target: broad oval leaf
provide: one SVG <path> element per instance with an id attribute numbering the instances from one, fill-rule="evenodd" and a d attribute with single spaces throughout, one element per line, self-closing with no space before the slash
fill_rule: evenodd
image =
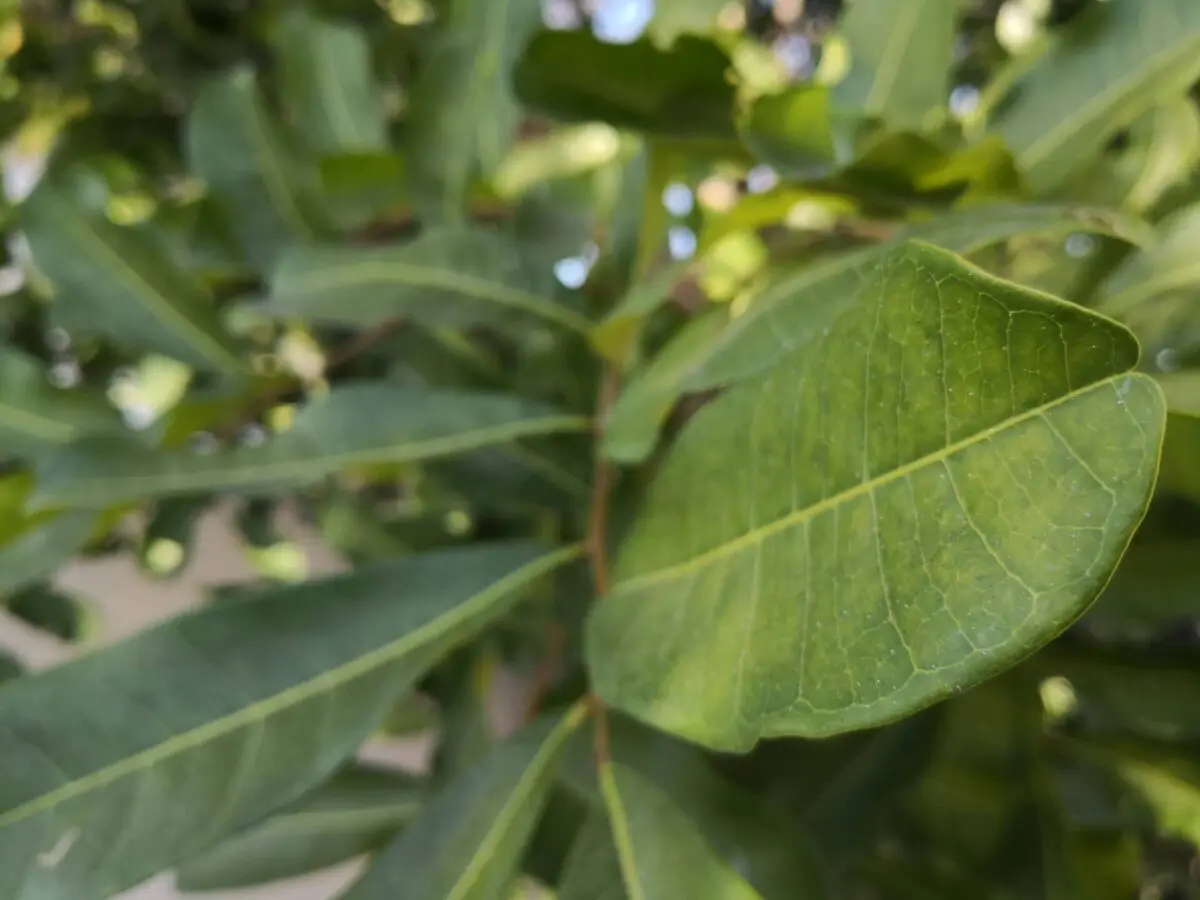
<path id="1" fill-rule="evenodd" d="M 0 348 L 0 443 L 6 456 L 29 458 L 90 433 L 117 433 L 124 430 L 122 419 L 113 406 L 101 395 L 79 390 L 68 391 L 51 386 L 44 371 L 45 365 L 12 347 Z"/>
<path id="2" fill-rule="evenodd" d="M 390 246 L 360 247 L 329 246 L 296 248 L 284 254 L 273 276 L 266 311 L 284 317 L 297 317 L 349 325 L 372 325 L 399 315 L 430 326 L 455 326 L 502 323 L 514 314 L 525 314 L 583 334 L 591 326 L 587 320 L 565 306 L 536 293 L 533 276 L 521 256 L 522 245 L 504 236 L 480 230 L 434 229 L 407 243 Z"/>
<path id="3" fill-rule="evenodd" d="M 338 773 L 326 783 L 258 823 L 230 837 L 181 866 L 177 872 L 177 884 L 184 892 L 230 890 L 309 873 L 378 849 L 419 814 L 426 788 L 420 781 L 397 771 L 354 765 Z"/>
<path id="4" fill-rule="evenodd" d="M 930 113 L 946 105 L 949 94 L 949 78 L 952 66 L 958 3 L 954 0 L 911 0 L 902 4 L 889 0 L 854 0 L 845 12 L 839 30 L 849 46 L 850 70 L 834 91 L 834 99 L 841 106 L 881 120 L 894 127 L 920 130 Z"/>
<path id="5" fill-rule="evenodd" d="M 693 418 L 662 467 L 618 558 L 612 593 L 594 609 L 586 636 L 588 661 L 599 695 L 641 719 L 713 747 L 743 750 L 769 734 L 824 735 L 873 726 L 902 717 L 1012 665 L 1075 620 L 1105 585 L 1145 510 L 1154 481 L 1166 414 L 1161 392 L 1150 377 L 1129 373 L 1139 354 L 1134 336 L 1112 321 L 990 276 L 931 246 L 912 241 L 889 254 L 867 273 L 853 296 L 827 298 L 842 309 L 825 334 L 760 380 L 733 389 Z"/>
<path id="6" fill-rule="evenodd" d="M 46 458 L 40 467 L 35 505 L 86 508 L 104 507 L 128 500 L 219 491 L 271 491 L 311 483 L 348 467 L 403 462 L 449 456 L 538 435 L 587 430 L 590 421 L 587 417 L 562 413 L 531 401 L 506 395 L 402 388 L 377 381 L 339 386 L 327 396 L 310 401 L 287 430 L 258 447 L 244 446 L 206 454 L 156 449 L 129 442 L 79 441 Z"/>
<path id="7" fill-rule="evenodd" d="M 248 262 L 261 271 L 269 270 L 286 246 L 314 243 L 329 232 L 329 225 L 318 199 L 319 174 L 315 166 L 303 158 L 286 142 L 262 102 L 253 70 L 240 68 L 207 82 L 197 95 L 186 125 L 187 151 L 192 168 L 207 184 L 226 214 Z"/>
<path id="8" fill-rule="evenodd" d="M 620 764 L 601 764 L 600 780 L 622 876 L 628 896 L 634 900 L 674 897 L 702 900 L 761 900 L 759 894 L 731 867 L 719 859 L 693 824 L 658 786 Z"/>
<path id="9" fill-rule="evenodd" d="M 281 99 L 294 127 L 311 152 L 319 154 L 360 153 L 388 150 L 387 122 L 382 92 L 374 77 L 369 45 L 360 29 L 318 18 L 302 7 L 288 11 L 281 17 L 275 37 L 276 55 L 280 65 Z"/>
<path id="10" fill-rule="evenodd" d="M 1080 231 L 1111 235 L 1136 245 L 1153 241 L 1153 230 L 1141 220 L 1107 210 L 1067 205 L 1000 203 L 950 213 L 920 224 L 905 226 L 890 242 L 829 257 L 778 277 L 739 315 L 731 317 L 724 308 L 700 317 L 684 327 L 650 363 L 630 381 L 609 413 L 602 448 L 607 457 L 631 463 L 647 457 L 655 445 L 660 424 L 680 395 L 731 384 L 762 373 L 818 335 L 841 310 L 832 298 L 849 298 L 863 276 L 861 272 L 909 238 L 923 240 L 960 253 L 970 253 L 1021 235 L 1056 235 Z"/>
<path id="11" fill-rule="evenodd" d="M 1190 0 L 1111 0 L 1089 6 L 1017 83 L 1015 94 L 996 116 L 994 127 L 1012 149 L 1030 187 L 1039 192 L 1056 187 L 1079 165 L 1099 152 L 1108 138 L 1165 99 L 1184 94 L 1200 74 L 1200 6 Z"/>
<path id="12" fill-rule="evenodd" d="M 529 583 L 578 555 L 574 548 L 545 554 L 528 544 L 493 544 L 420 555 L 305 585 L 262 589 L 243 599 L 216 603 L 66 666 L 7 685 L 0 692 L 0 822 L 0 898 L 108 896 L 192 855 L 288 801 L 329 774 L 378 725 L 399 696 L 442 655 L 510 609 Z M 150 802 L 165 795 L 170 804 Z"/>
<path id="13" fill-rule="evenodd" d="M 72 321 L 90 325 L 98 332 L 137 349 L 161 352 L 207 371 L 236 372 L 245 370 L 236 341 L 221 325 L 214 300 L 206 288 L 168 259 L 163 250 L 143 233 L 115 225 L 99 213 L 87 210 L 55 180 L 46 180 L 20 206 L 22 226 L 38 268 L 55 286 L 55 302 L 69 311 Z"/>
<path id="14" fill-rule="evenodd" d="M 581 704 L 560 717 L 545 717 L 491 750 L 483 759 L 444 788 L 409 830 L 378 856 L 361 879 L 343 896 L 343 900 L 390 900 L 401 896 L 408 900 L 497 900 L 506 896 L 554 781 L 557 762 L 568 739 L 586 715 Z"/>

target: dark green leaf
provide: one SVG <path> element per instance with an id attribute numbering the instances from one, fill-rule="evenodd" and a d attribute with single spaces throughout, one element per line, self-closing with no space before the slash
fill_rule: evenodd
<path id="1" fill-rule="evenodd" d="M 51 577 L 87 545 L 97 527 L 97 513 L 82 511 L 41 515 L 24 522 L 18 534 L 0 547 L 0 596 L 10 595 L 26 587 Z"/>
<path id="2" fill-rule="evenodd" d="M 884 257 L 851 294 L 826 299 L 843 310 L 806 352 L 791 356 L 764 379 L 732 390 L 698 414 L 671 451 L 618 558 L 612 593 L 597 606 L 588 627 L 588 660 L 598 694 L 650 723 L 715 747 L 743 750 L 767 735 L 823 735 L 882 724 L 968 687 L 1024 657 L 1072 622 L 1103 588 L 1146 509 L 1156 472 L 1166 406 L 1153 379 L 1129 372 L 1139 356 L 1134 337 L 1109 320 L 994 278 L 929 245 L 912 242 Z"/>
<path id="3" fill-rule="evenodd" d="M 588 817 L 572 845 L 556 895 L 557 900 L 628 900 L 630 894 L 625 890 L 618 857 L 607 815 L 597 808 Z"/>
<path id="4" fill-rule="evenodd" d="M 388 148 L 387 125 L 381 90 L 375 81 L 369 47 L 364 36 L 357 28 L 319 19 L 303 8 L 288 10 L 281 18 L 275 38 L 276 54 L 280 65 L 281 99 L 293 125 L 310 150 L 319 154 L 382 151 Z"/>
<path id="5" fill-rule="evenodd" d="M 495 748 L 487 757 L 432 799 L 412 827 L 376 858 L 362 878 L 345 895 L 345 900 L 390 900 L 399 896 L 411 900 L 444 900 L 451 897 L 466 900 L 481 900 L 506 897 L 521 860 L 522 852 L 535 826 L 553 782 L 557 761 L 568 738 L 584 718 L 582 705 L 559 718 L 543 718 Z"/>
<path id="6" fill-rule="evenodd" d="M 268 270 L 289 245 L 314 243 L 329 231 L 318 201 L 318 179 L 315 167 L 303 159 L 289 146 L 265 108 L 252 71 L 242 68 L 208 82 L 200 92 L 188 117 L 186 138 L 191 166 L 206 182 L 224 210 L 249 262 L 260 271 Z"/>
<path id="7" fill-rule="evenodd" d="M 1120 626 L 1153 627 L 1200 616 L 1200 542 L 1183 538 L 1135 541 L 1123 558 L 1114 576 L 1088 615 L 1089 622 Z M 1171 431 L 1173 417 L 1168 415 L 1168 435 Z"/>
<path id="8" fill-rule="evenodd" d="M 669 50 L 660 50 L 647 40 L 621 45 L 602 42 L 586 31 L 545 31 L 532 38 L 513 72 L 516 91 L 522 101 L 538 111 L 565 121 L 603 121 L 615 126 L 662 136 L 697 138 L 729 138 L 734 135 L 733 118 L 734 88 L 726 76 L 730 58 L 715 44 L 688 36 L 680 37 Z"/>
<path id="9" fill-rule="evenodd" d="M 243 599 L 214 604 L 60 668 L 15 683 L 0 693 L 0 763 L 8 775 L 0 786 L 0 896 L 106 897 L 198 852 L 290 800 L 325 777 L 377 726 L 398 696 L 446 652 L 509 610 L 528 584 L 576 555 L 574 549 L 545 555 L 529 544 L 500 544 L 424 555 L 306 585 L 267 589 Z M 147 796 L 170 796 L 170 804 L 142 802 Z"/>
<path id="10" fill-rule="evenodd" d="M 86 636 L 88 615 L 86 610 L 77 599 L 45 585 L 37 585 L 22 590 L 3 601 L 9 613 L 33 627 L 50 633 L 64 641 L 76 641 Z"/>
<path id="11" fill-rule="evenodd" d="M 829 94 L 823 86 L 805 85 L 761 98 L 755 102 L 742 126 L 743 141 L 757 158 L 774 166 L 792 178 L 807 179 L 827 174 L 848 150 L 839 146 L 831 127 L 829 112 Z"/>
<path id="12" fill-rule="evenodd" d="M 82 323 L 135 349 L 158 351 L 208 371 L 237 372 L 245 369 L 236 343 L 221 325 L 213 299 L 204 286 L 167 260 L 159 248 L 141 232 L 116 226 L 99 213 L 89 211 L 58 183 L 48 179 L 21 206 L 22 225 L 38 267 L 55 286 L 56 303 L 62 304 L 73 322 Z"/>
<path id="13" fill-rule="evenodd" d="M 192 494 L 209 491 L 270 491 L 312 483 L 348 467 L 414 461 L 462 453 L 531 436 L 588 429 L 588 417 L 560 413 L 532 401 L 503 395 L 409 389 L 377 381 L 342 385 L 327 396 L 309 401 L 288 430 L 257 447 L 244 446 L 208 453 L 157 450 L 127 443 L 82 441 L 60 450 L 40 466 L 37 504 L 98 508 L 133 499 Z"/>
<path id="14" fill-rule="evenodd" d="M 1167 433 L 1163 448 L 1158 489 L 1188 497 L 1200 503 L 1200 370 L 1190 370 L 1158 377 L 1168 403 L 1168 420 Z"/>
<path id="15" fill-rule="evenodd" d="M 353 766 L 336 774 L 326 783 L 254 825 L 226 839 L 186 863 L 177 872 L 177 884 L 184 892 L 229 890 L 302 875 L 378 849 L 418 815 L 424 796 L 424 786 L 410 776 L 382 769 Z"/>
<path id="16" fill-rule="evenodd" d="M 850 72 L 836 87 L 834 98 L 838 106 L 881 120 L 894 127 L 919 130 L 926 125 L 931 113 L 946 106 L 949 95 L 949 79 L 952 65 L 958 3 L 954 0 L 913 0 L 898 4 L 890 0 L 853 0 L 844 14 L 839 30 L 847 43 L 850 57 Z"/>
<path id="17" fill-rule="evenodd" d="M 266 310 L 282 317 L 297 317 L 355 325 L 371 325 L 399 316 L 430 326 L 457 326 L 502 322 L 519 313 L 584 333 L 590 324 L 574 311 L 532 290 L 539 282 L 521 257 L 522 245 L 504 236 L 480 230 L 433 230 L 408 243 L 391 246 L 298 248 L 284 254 L 272 278 L 272 294 Z"/>
<path id="18" fill-rule="evenodd" d="M 1091 4 L 1017 82 L 1015 94 L 996 116 L 994 127 L 1012 149 L 1029 185 L 1038 192 L 1056 187 L 1078 166 L 1096 155 L 1112 135 L 1161 102 L 1183 94 L 1200 74 L 1200 7 L 1190 0 L 1161 0 L 1152 4 L 1136 0 L 1112 0 Z"/>

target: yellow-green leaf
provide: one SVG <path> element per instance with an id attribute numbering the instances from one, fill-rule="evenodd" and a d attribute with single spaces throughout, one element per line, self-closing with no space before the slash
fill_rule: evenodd
<path id="1" fill-rule="evenodd" d="M 618 556 L 612 592 L 592 611 L 586 652 L 596 691 L 614 705 L 659 727 L 714 747 L 744 750 L 766 735 L 829 735 L 889 722 L 981 681 L 1025 656 L 1075 620 L 1105 585 L 1145 510 L 1157 471 L 1166 407 L 1153 378 L 1131 373 L 1139 352 L 1132 334 L 1106 318 L 992 277 L 931 245 L 910 242 L 885 255 L 849 293 L 825 298 L 840 311 L 817 337 L 765 377 L 733 389 L 696 415 L 666 459 Z"/>

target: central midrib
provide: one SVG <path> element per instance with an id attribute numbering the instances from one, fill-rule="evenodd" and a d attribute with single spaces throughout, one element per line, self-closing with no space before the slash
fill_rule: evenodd
<path id="1" fill-rule="evenodd" d="M 1112 385 L 1120 379 L 1137 379 L 1156 384 L 1150 376 L 1132 372 L 1113 375 L 1067 393 L 1053 401 L 1034 408 L 874 477 L 801 509 L 795 510 L 767 524 L 759 526 L 738 537 L 677 563 L 620 581 L 614 585 L 613 594 L 640 589 L 646 586 L 676 579 L 761 542 L 779 532 L 812 519 L 858 497 L 868 495 L 880 487 L 899 480 L 929 465 L 948 459 L 960 451 L 980 443 L 1022 422 L 1044 416 L 1047 411 L 1090 393 Z"/>

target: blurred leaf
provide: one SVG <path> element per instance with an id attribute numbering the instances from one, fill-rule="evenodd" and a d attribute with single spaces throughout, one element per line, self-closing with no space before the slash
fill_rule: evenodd
<path id="1" fill-rule="evenodd" d="M 4 605 L 12 615 L 37 629 L 47 632 L 64 641 L 77 641 L 86 637 L 88 626 L 88 616 L 86 610 L 77 599 L 45 585 L 37 585 L 26 588 L 4 600 Z"/>
<path id="2" fill-rule="evenodd" d="M 715 44 L 688 36 L 680 37 L 669 50 L 661 50 L 647 40 L 621 45 L 605 43 L 586 31 L 542 31 L 525 48 L 513 74 L 516 93 L 524 103 L 539 112 L 569 122 L 603 121 L 615 127 L 662 136 L 689 138 L 733 138 L 734 86 L 725 78 L 730 58 Z"/>
<path id="3" fill-rule="evenodd" d="M 214 604 L 62 667 L 17 682 L 0 693 L 0 760 L 9 777 L 0 801 L 0 896 L 107 897 L 209 846 L 321 781 L 376 727 L 394 701 L 440 656 L 508 611 L 528 584 L 577 554 L 573 549 L 544 555 L 528 544 L 501 544 L 426 555 L 303 585 L 264 590 L 243 599 Z M 133 802 L 151 788 L 172 798 L 168 805 Z M 53 864 L 37 864 L 39 853 L 62 844 Z"/>
<path id="4" fill-rule="evenodd" d="M 1148 225 L 1114 212 L 1083 207 L 1005 203 L 966 209 L 900 228 L 891 240 L 871 247 L 822 258 L 795 269 L 783 269 L 737 316 L 721 309 L 701 316 L 680 329 L 656 357 L 630 378 L 609 414 L 602 450 L 607 457 L 631 464 L 645 458 L 654 449 L 662 422 L 680 395 L 734 383 L 767 371 L 789 353 L 818 338 L 842 309 L 831 297 L 851 298 L 861 278 L 860 272 L 907 239 L 917 238 L 965 254 L 1024 234 L 1055 235 L 1080 231 L 1112 234 L 1130 242 L 1147 240 Z"/>
<path id="5" fill-rule="evenodd" d="M 1093 4 L 1077 17 L 1017 82 L 1015 92 L 997 114 L 993 126 L 1012 149 L 1029 186 L 1040 193 L 1058 186 L 1077 166 L 1095 156 L 1112 135 L 1155 106 L 1184 93 L 1200 75 L 1200 7 L 1190 0 L 1161 0 L 1152 4 L 1134 0 L 1112 0 Z"/>
<path id="6" fill-rule="evenodd" d="M 21 677 L 23 673 L 23 668 L 19 662 L 6 651 L 0 650 L 0 683 L 12 680 Z"/>
<path id="7" fill-rule="evenodd" d="M 1137 212 L 1144 212 L 1150 209 L 1193 168 L 1200 155 L 1200 110 L 1190 98 L 1179 97 L 1166 100 L 1143 116 L 1131 129 L 1131 141 L 1137 149 L 1125 155 L 1132 158 L 1130 167 L 1136 174 L 1124 198 L 1124 207 Z"/>
<path id="8" fill-rule="evenodd" d="M 712 851 L 733 868 L 767 900 L 792 900 L 797 896 L 815 898 L 823 897 L 823 872 L 814 837 L 773 803 L 725 779 L 697 747 L 646 727 L 615 712 L 609 712 L 611 760 L 660 788 L 700 833 Z M 596 775 L 593 733 L 583 730 L 568 747 L 563 766 L 563 782 L 593 810 L 601 809 L 603 801 Z"/>
<path id="9" fill-rule="evenodd" d="M 316 167 L 299 156 L 281 134 L 265 108 L 252 70 L 241 68 L 207 82 L 197 97 L 187 120 L 186 139 L 190 162 L 224 209 L 249 263 L 260 271 L 268 270 L 289 245 L 314 243 L 328 232 L 327 218 L 320 207 Z"/>
<path id="10" fill-rule="evenodd" d="M 383 769 L 352 765 L 334 775 L 329 781 L 252 826 L 224 840 L 189 861 L 177 871 L 177 885 L 184 892 L 231 890 L 306 874 L 378 849 L 418 816 L 424 796 L 424 786 L 411 776 Z"/>
<path id="11" fill-rule="evenodd" d="M 272 278 L 271 296 L 265 309 L 282 317 L 297 317 L 355 325 L 372 325 L 399 316 L 430 326 L 454 326 L 503 322 L 514 313 L 523 313 L 583 333 L 591 325 L 568 307 L 531 290 L 537 284 L 521 256 L 522 245 L 502 235 L 481 230 L 439 230 L 427 231 L 413 241 L 398 245 L 370 247 L 337 246 L 297 248 L 284 254 Z"/>
<path id="12" fill-rule="evenodd" d="M 1149 299 L 1176 289 L 1200 285 L 1200 261 L 1195 250 L 1200 237 L 1200 203 L 1177 211 L 1159 224 L 1160 240 L 1128 256 L 1105 282 L 1098 293 L 1097 307 L 1110 315 L 1121 316 L 1142 305 Z"/>
<path id="13" fill-rule="evenodd" d="M 635 351 L 640 332 L 646 320 L 670 301 L 675 288 L 687 275 L 691 263 L 680 263 L 665 268 L 632 286 L 603 320 L 592 328 L 590 336 L 591 343 L 604 357 L 621 366 L 637 360 Z"/>
<path id="14" fill-rule="evenodd" d="M 659 787 L 622 765 L 601 762 L 600 780 L 624 884 L 629 897 L 686 897 L 698 900 L 758 900 L 759 894 L 731 867 L 719 859 L 693 824 Z"/>
<path id="15" fill-rule="evenodd" d="M 1172 540 L 1135 541 L 1124 556 L 1112 579 L 1088 614 L 1089 621 L 1113 625 L 1158 626 L 1200 615 L 1200 539 L 1177 538 Z M 1171 429 L 1172 416 L 1168 416 L 1168 434 Z"/>
<path id="16" fill-rule="evenodd" d="M 431 799 L 413 827 L 377 856 L 363 876 L 344 894 L 345 900 L 388 900 L 401 896 L 409 900 L 441 900 L 450 896 L 473 900 L 502 897 L 516 875 L 523 851 L 545 803 L 564 744 L 583 719 L 584 709 L 579 705 L 560 718 L 545 717 L 498 746 L 477 765 Z"/>
<path id="17" fill-rule="evenodd" d="M 374 153 L 352 152 L 323 157 L 319 162 L 319 172 L 322 195 L 327 199 L 329 214 L 335 217 L 342 228 L 350 229 L 364 227 L 375 220 L 390 214 L 398 217 L 407 214 L 409 199 L 405 160 L 397 153 L 379 152 Z"/>
<path id="18" fill-rule="evenodd" d="M 309 484 L 353 466 L 406 462 L 456 454 L 524 437 L 588 429 L 590 420 L 584 416 L 563 414 L 533 402 L 505 395 L 408 389 L 378 382 L 343 384 L 326 397 L 312 400 L 298 413 L 291 427 L 262 446 L 242 446 L 204 454 L 156 450 L 121 442 L 80 441 L 47 458 L 40 467 L 36 504 L 99 508 L 126 500 L 227 490 L 272 491 Z"/>
<path id="19" fill-rule="evenodd" d="M 198 520 L 214 500 L 210 495 L 170 497 L 156 504 L 152 517 L 144 530 L 138 552 L 138 560 L 143 569 L 158 577 L 166 577 L 179 574 L 187 564 Z"/>
<path id="20" fill-rule="evenodd" d="M 1163 491 L 1178 493 L 1200 503 L 1200 369 L 1159 376 L 1158 380 L 1167 399 L 1168 409 L 1167 433 L 1163 448 L 1158 487 Z"/>
<path id="21" fill-rule="evenodd" d="M 98 521 L 97 514 L 92 512 L 69 512 L 41 515 L 22 523 L 22 528 L 13 538 L 0 545 L 0 596 L 8 596 L 26 587 L 49 578 L 69 562 L 89 543 Z"/>
<path id="22" fill-rule="evenodd" d="M 716 30 L 718 17 L 724 8 L 730 5 L 728 0 L 656 0 L 654 7 L 654 16 L 646 30 L 647 35 L 659 48 L 668 49 L 683 35 L 709 36 Z"/>
<path id="23" fill-rule="evenodd" d="M 849 151 L 835 136 L 830 123 L 828 91 L 822 86 L 804 85 L 760 98 L 753 105 L 742 127 L 743 140 L 756 158 L 773 166 L 792 178 L 808 179 L 828 173 L 836 162 L 841 162 Z"/>
<path id="24" fill-rule="evenodd" d="M 525 43 L 542 24 L 541 0 L 449 0 L 442 10 L 416 82 L 412 85 L 408 114 L 409 183 L 414 196 L 441 224 L 460 224 L 473 183 L 478 177 L 490 175 L 501 163 L 517 135 L 521 115 L 509 78 Z"/>
<path id="25" fill-rule="evenodd" d="M 51 387 L 47 377 L 44 364 L 10 346 L 0 348 L 0 450 L 6 456 L 32 458 L 54 446 L 67 443 L 87 433 L 112 433 L 124 430 L 124 425 L 118 413 L 101 395 L 83 390 L 68 391 Z"/>
<path id="26" fill-rule="evenodd" d="M 839 29 L 847 43 L 850 57 L 850 72 L 835 88 L 834 99 L 838 106 L 881 120 L 896 128 L 922 129 L 933 111 L 944 108 L 949 96 L 958 3 L 954 0 L 913 0 L 900 4 L 887 0 L 854 0 L 844 14 Z"/>
<path id="27" fill-rule="evenodd" d="M 614 161 L 621 150 L 621 135 L 613 128 L 600 122 L 558 128 L 545 135 L 523 141 L 513 147 L 496 169 L 492 178 L 493 186 L 498 195 L 505 198 L 519 197 L 535 186 L 548 180 L 571 177 L 593 171 Z"/>
<path id="28" fill-rule="evenodd" d="M 611 704 L 655 725 L 716 749 L 748 749 L 762 737 L 792 734 L 816 737 L 884 724 L 979 682 L 1055 637 L 1096 598 L 1144 514 L 1153 485 L 1166 410 L 1153 379 L 1129 372 L 1139 357 L 1134 336 L 1108 320 L 985 274 L 933 246 L 910 241 L 882 259 L 847 295 L 825 298 L 844 310 L 811 352 L 793 355 L 761 381 L 727 392 L 692 420 L 660 469 L 618 558 L 612 590 L 589 619 L 586 653 L 595 691 Z M 1060 346 L 1054 367 L 1040 361 L 1048 339 Z M 997 378 L 1011 385 L 1008 397 L 988 389 Z M 1018 514 L 1030 530 L 1016 532 L 1008 526 Z M 895 337 L 881 350 L 880 333 L 913 337 Z"/>
<path id="29" fill-rule="evenodd" d="M 220 323 L 213 299 L 202 285 L 166 259 L 155 244 L 136 231 L 114 225 L 99 214 L 89 211 L 55 181 L 44 181 L 21 206 L 22 226 L 39 269 L 55 285 L 56 303 L 63 304 L 75 322 L 82 322 L 116 340 L 138 349 L 159 351 L 207 371 L 238 372 L 244 369 L 238 345 Z"/>
<path id="30" fill-rule="evenodd" d="M 375 81 L 369 47 L 364 36 L 357 28 L 319 19 L 303 8 L 296 8 L 283 13 L 275 37 L 275 49 L 280 68 L 282 105 L 310 151 L 319 154 L 382 151 L 388 148 L 387 123 L 381 90 Z"/>
<path id="31" fill-rule="evenodd" d="M 596 809 L 588 817 L 571 847 L 557 891 L 556 900 L 626 900 L 630 895 L 625 889 L 616 848 L 607 815 L 600 809 Z"/>

